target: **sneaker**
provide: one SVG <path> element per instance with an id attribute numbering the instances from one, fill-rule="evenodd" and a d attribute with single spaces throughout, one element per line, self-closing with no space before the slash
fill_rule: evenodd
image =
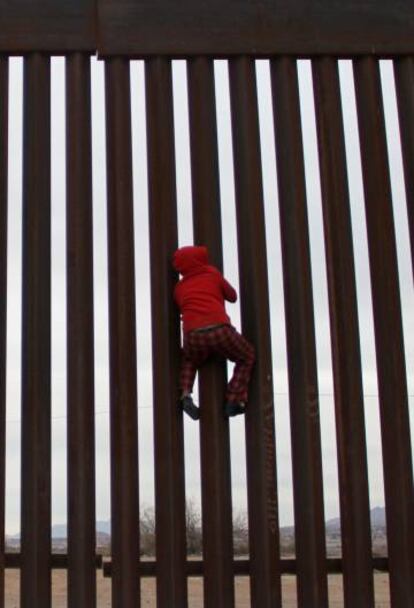
<path id="1" fill-rule="evenodd" d="M 240 414 L 244 414 L 246 409 L 246 406 L 244 402 L 230 401 L 225 403 L 224 409 L 224 413 L 226 417 L 232 417 Z"/>
<path id="2" fill-rule="evenodd" d="M 200 418 L 200 414 L 199 409 L 194 403 L 191 396 L 187 395 L 180 399 L 180 403 L 181 407 L 186 414 L 190 416 L 193 420 L 197 420 Z"/>

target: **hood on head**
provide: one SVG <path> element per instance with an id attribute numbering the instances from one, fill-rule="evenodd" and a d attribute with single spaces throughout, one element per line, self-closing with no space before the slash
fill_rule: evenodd
<path id="1" fill-rule="evenodd" d="M 208 264 L 208 249 L 204 246 L 186 246 L 176 250 L 173 256 L 173 266 L 179 273 L 184 275 Z"/>

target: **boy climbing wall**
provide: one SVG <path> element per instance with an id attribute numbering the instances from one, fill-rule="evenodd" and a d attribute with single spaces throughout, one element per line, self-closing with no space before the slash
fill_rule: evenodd
<path id="1" fill-rule="evenodd" d="M 183 276 L 174 289 L 174 298 L 180 310 L 183 324 L 183 350 L 180 377 L 180 406 L 194 420 L 199 419 L 199 409 L 193 402 L 191 395 L 197 370 L 210 356 L 228 359 L 235 363 L 233 375 L 226 389 L 224 412 L 225 416 L 233 416 L 244 413 L 248 396 L 248 386 L 255 358 L 254 347 L 232 326 L 223 301 L 236 302 L 237 294 L 233 287 L 227 282 L 218 269 L 208 263 L 208 252 L 205 246 L 185 246 L 174 252 L 173 261 L 174 268 Z"/>

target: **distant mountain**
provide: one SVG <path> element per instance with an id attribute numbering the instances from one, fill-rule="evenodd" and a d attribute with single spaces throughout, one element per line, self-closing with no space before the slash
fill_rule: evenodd
<path id="1" fill-rule="evenodd" d="M 371 510 L 371 523 L 372 527 L 386 527 L 386 523 L 385 508 L 383 507 L 375 507 L 375 508 Z"/>
<path id="2" fill-rule="evenodd" d="M 51 535 L 53 539 L 65 539 L 67 536 L 67 524 L 56 524 L 52 526 Z M 111 532 L 111 525 L 110 521 L 96 521 L 96 532 L 99 533 L 110 536 Z M 6 538 L 11 541 L 20 541 L 20 533 L 12 535 L 6 535 Z"/>
<path id="3" fill-rule="evenodd" d="M 335 531 L 340 529 L 340 518 L 333 518 L 325 522 L 325 526 L 326 530 L 331 531 Z"/>
<path id="4" fill-rule="evenodd" d="M 66 524 L 57 524 L 52 527 L 52 538 L 57 538 L 62 539 L 67 537 L 67 528 Z"/>
<path id="5" fill-rule="evenodd" d="M 52 527 L 52 538 L 67 538 L 67 524 L 57 524 Z M 111 530 L 111 525 L 110 521 L 96 521 L 96 529 L 97 533 L 102 533 L 106 535 L 110 536 Z"/>
<path id="6" fill-rule="evenodd" d="M 96 524 L 96 528 L 97 532 L 102 532 L 109 535 L 111 534 L 111 524 L 110 520 L 106 521 L 97 521 Z"/>
<path id="7" fill-rule="evenodd" d="M 374 507 L 370 513 L 371 525 L 373 528 L 378 527 L 386 527 L 385 512 L 385 507 Z M 334 518 L 326 521 L 326 527 L 327 531 L 332 532 L 340 530 L 340 518 Z"/>
<path id="8" fill-rule="evenodd" d="M 371 519 L 371 524 L 372 528 L 386 528 L 385 511 L 385 507 L 375 507 L 370 511 Z M 108 521 L 96 521 L 96 531 L 98 535 L 102 533 L 102 538 L 110 537 L 111 533 L 111 523 L 109 519 Z M 52 527 L 52 539 L 66 539 L 67 535 L 67 524 L 57 524 Z M 330 533 L 335 533 L 340 531 L 340 518 L 333 518 L 326 521 L 326 530 Z M 5 537 L 11 542 L 20 540 L 20 534 L 15 534 L 15 535 Z M 294 526 L 286 526 L 281 529 L 286 533 L 294 533 Z"/>

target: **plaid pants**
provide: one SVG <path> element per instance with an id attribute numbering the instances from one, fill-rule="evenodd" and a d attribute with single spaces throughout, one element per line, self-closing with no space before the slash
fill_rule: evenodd
<path id="1" fill-rule="evenodd" d="M 184 339 L 180 377 L 180 387 L 183 393 L 191 393 L 194 383 L 197 370 L 210 356 L 215 355 L 235 362 L 234 372 L 226 391 L 226 400 L 244 402 L 248 401 L 248 386 L 255 358 L 255 352 L 252 345 L 230 325 L 223 325 L 207 331 L 193 331 L 185 334 Z"/>

